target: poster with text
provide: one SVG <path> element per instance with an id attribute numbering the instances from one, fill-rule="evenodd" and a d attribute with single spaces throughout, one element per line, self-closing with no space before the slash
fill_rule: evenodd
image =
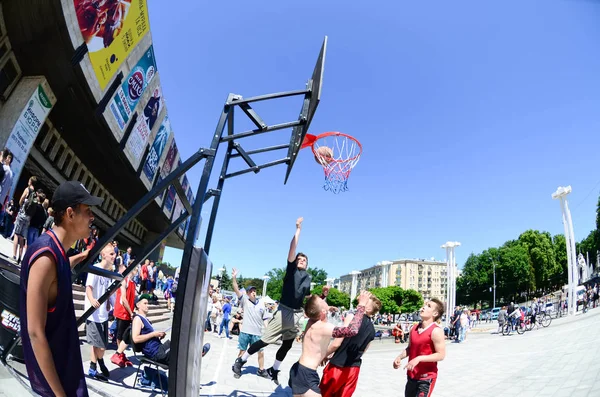
<path id="1" fill-rule="evenodd" d="M 80 31 L 87 46 L 92 66 L 101 89 L 105 88 L 131 52 L 149 30 L 149 21 L 146 0 L 73 0 Z"/>
<path id="2" fill-rule="evenodd" d="M 165 116 L 160 126 L 151 148 L 145 161 L 143 168 L 143 175 L 147 178 L 150 183 L 148 187 L 152 186 L 159 164 L 159 161 L 167 144 L 171 131 L 171 124 L 167 114 Z"/>
<path id="3" fill-rule="evenodd" d="M 110 112 L 116 121 L 121 132 L 125 129 L 136 106 L 148 85 L 154 77 L 156 73 L 156 66 L 153 46 L 150 46 L 137 63 L 123 83 L 117 90 L 115 95 L 109 104 Z M 164 105 L 161 101 L 162 95 L 159 88 L 156 88 L 160 91 L 154 93 L 153 98 L 153 102 L 149 103 L 154 109 L 158 106 L 160 112 L 160 106 Z M 144 110 L 144 118 L 146 114 L 146 107 Z M 156 99 L 155 95 L 160 97 Z"/>
<path id="4" fill-rule="evenodd" d="M 16 122 L 6 142 L 6 146 L 13 154 L 13 160 L 11 164 L 11 169 L 13 173 L 13 179 L 10 191 L 14 196 L 15 189 L 24 165 L 34 142 L 53 105 L 48 96 L 41 85 L 38 85 Z"/>
<path id="5" fill-rule="evenodd" d="M 166 193 L 165 198 L 165 202 L 163 211 L 167 217 L 167 218 L 171 218 L 172 212 L 173 214 L 173 209 L 176 198 L 176 192 L 175 188 L 171 185 L 170 185 Z"/>
<path id="6" fill-rule="evenodd" d="M 124 150 L 134 169 L 137 170 L 141 161 L 150 135 L 150 131 L 147 124 L 143 118 L 142 118 L 137 121 L 132 130 L 126 143 Z"/>

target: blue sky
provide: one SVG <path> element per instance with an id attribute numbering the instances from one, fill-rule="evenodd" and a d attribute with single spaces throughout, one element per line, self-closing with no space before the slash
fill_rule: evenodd
<path id="1" fill-rule="evenodd" d="M 309 132 L 340 131 L 357 137 L 365 150 L 349 181 L 349 192 L 334 195 L 322 189 L 323 173 L 308 151 L 301 152 L 287 185 L 283 186 L 284 165 L 230 179 L 225 184 L 210 254 L 214 266 L 238 267 L 244 276 L 260 276 L 273 267 L 283 267 L 297 216 L 305 217 L 299 248 L 310 256 L 310 265 L 324 268 L 332 277 L 371 266 L 379 261 L 403 258 L 446 258 L 440 245 L 451 239 L 463 243 L 455 252 L 460 267 L 469 254 L 502 244 L 530 228 L 563 234 L 559 202 L 550 199 L 557 186 L 570 184 L 574 188 L 570 198 L 576 240 L 582 240 L 595 226 L 595 207 L 600 189 L 597 153 L 600 143 L 600 54 L 596 49 L 600 32 L 600 5 L 587 1 L 510 1 L 493 4 L 477 1 L 447 2 L 291 2 L 269 1 L 228 3 L 228 8 L 217 2 L 181 1 L 177 3 L 149 0 L 151 28 L 163 92 L 183 159 L 202 146 L 208 146 L 225 99 L 230 92 L 246 96 L 303 88 L 313 69 L 323 37 L 328 34 L 329 44 L 321 102 Z M 268 123 L 297 120 L 301 102 L 296 97 L 254 107 Z M 239 141 L 247 149 L 289 142 L 289 130 Z M 165 260 L 179 264 L 181 252 L 167 248 Z M 283 152 L 256 157 L 256 162 L 274 160 L 286 156 Z M 200 166 L 188 174 L 192 185 L 197 187 L 201 172 Z M 240 111 L 237 132 L 251 128 Z M 210 207 L 204 206 L 205 220 Z"/>

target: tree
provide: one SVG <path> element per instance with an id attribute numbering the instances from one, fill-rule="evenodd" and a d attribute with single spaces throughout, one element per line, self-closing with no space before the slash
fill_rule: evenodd
<path id="1" fill-rule="evenodd" d="M 556 264 L 556 259 L 554 253 L 554 249 L 551 236 L 548 232 L 540 232 L 536 230 L 527 230 L 519 236 L 519 243 L 528 251 L 529 261 L 534 278 L 533 291 L 543 291 L 550 287 L 550 280 L 556 275 L 560 273 L 560 269 Z"/>
<path id="2" fill-rule="evenodd" d="M 329 293 L 326 300 L 329 306 L 349 308 L 350 304 L 350 298 L 348 294 L 339 290 L 335 288 L 330 288 Z M 310 293 L 315 294 L 321 295 L 322 293 L 323 286 L 319 285 L 314 288 Z"/>
<path id="3" fill-rule="evenodd" d="M 418 292 L 412 289 L 402 290 L 402 303 L 400 307 L 401 313 L 412 313 L 420 309 L 423 305 L 424 301 L 422 295 Z"/>
<path id="4" fill-rule="evenodd" d="M 308 267 L 307 271 L 310 275 L 312 279 L 311 282 L 315 283 L 317 285 L 321 285 L 326 284 L 327 274 L 325 270 L 317 268 L 312 268 Z"/>
<path id="5" fill-rule="evenodd" d="M 244 288 L 248 288 L 248 287 L 252 286 L 256 288 L 258 293 L 262 293 L 263 283 L 264 283 L 263 279 L 257 278 L 246 278 L 242 281 L 244 282 L 240 284 L 238 280 L 238 284 Z"/>
<path id="6" fill-rule="evenodd" d="M 223 273 L 219 276 L 219 274 L 216 278 L 221 281 L 220 282 L 220 288 L 223 290 L 227 290 L 231 291 L 233 289 L 232 284 L 231 276 L 229 274 L 225 265 L 223 265 L 223 269 L 224 269 Z"/>
<path id="7" fill-rule="evenodd" d="M 281 300 L 281 296 L 283 285 L 283 279 L 285 275 L 285 269 L 278 268 L 274 268 L 267 273 L 270 278 L 267 283 L 267 295 L 271 298 L 277 301 Z"/>

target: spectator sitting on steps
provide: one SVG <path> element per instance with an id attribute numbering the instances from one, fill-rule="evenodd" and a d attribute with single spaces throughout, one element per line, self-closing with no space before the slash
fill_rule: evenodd
<path id="1" fill-rule="evenodd" d="M 146 317 L 148 310 L 148 302 L 151 297 L 149 294 L 143 294 L 136 298 L 135 305 L 136 313 L 133 320 L 131 332 L 131 339 L 134 344 L 139 345 L 144 356 L 158 363 L 169 365 L 170 357 L 170 339 L 164 343 L 160 341 L 167 335 L 162 331 L 155 331 L 150 322 Z M 210 344 L 203 345 L 202 357 L 210 350 Z"/>

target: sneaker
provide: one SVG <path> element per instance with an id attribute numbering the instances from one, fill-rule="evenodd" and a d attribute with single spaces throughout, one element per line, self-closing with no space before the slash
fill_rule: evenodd
<path id="1" fill-rule="evenodd" d="M 270 375 L 269 375 L 267 370 L 263 369 L 259 369 L 257 372 L 257 376 L 265 378 L 270 380 L 271 379 Z"/>
<path id="2" fill-rule="evenodd" d="M 127 359 L 125 353 L 121 353 L 121 355 L 122 359 L 127 367 L 132 367 L 133 365 L 133 363 Z"/>
<path id="3" fill-rule="evenodd" d="M 267 369 L 266 371 L 269 376 L 273 382 L 277 385 L 279 385 L 278 376 L 279 370 L 274 370 L 272 366 L 271 368 Z"/>
<path id="4" fill-rule="evenodd" d="M 90 368 L 88 372 L 88 376 L 90 376 L 90 377 L 103 382 L 108 382 L 108 379 L 97 371 Z"/>
<path id="5" fill-rule="evenodd" d="M 204 357 L 209 351 L 211 347 L 210 343 L 205 343 L 207 344 L 204 344 L 202 351 L 202 357 Z"/>
<path id="6" fill-rule="evenodd" d="M 232 371 L 234 372 L 234 377 L 237 378 L 241 377 L 241 370 L 243 366 L 246 362 L 241 359 L 241 357 L 238 357 L 235 361 L 232 367 Z"/>
<path id="7" fill-rule="evenodd" d="M 111 362 L 121 368 L 124 368 L 126 365 L 124 358 L 123 360 L 123 355 L 125 354 L 120 354 L 115 352 L 111 357 Z"/>

